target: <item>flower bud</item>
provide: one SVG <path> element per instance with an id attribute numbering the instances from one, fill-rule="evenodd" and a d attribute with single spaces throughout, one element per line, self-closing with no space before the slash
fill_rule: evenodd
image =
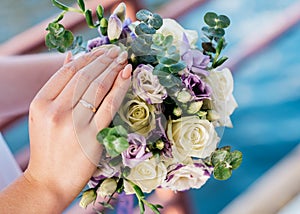
<path id="1" fill-rule="evenodd" d="M 108 178 L 104 180 L 98 189 L 97 193 L 102 197 L 110 196 L 115 192 L 117 187 L 117 184 L 115 180 L 116 179 Z"/>
<path id="2" fill-rule="evenodd" d="M 95 201 L 97 197 L 97 194 L 94 188 L 90 189 L 89 189 L 84 192 L 81 199 L 79 204 L 82 208 L 86 208 L 89 204 Z"/>
<path id="3" fill-rule="evenodd" d="M 155 144 L 155 147 L 160 150 L 162 150 L 164 147 L 164 142 L 162 140 L 158 140 Z"/>
<path id="4" fill-rule="evenodd" d="M 108 25 L 107 32 L 109 40 L 112 41 L 119 39 L 120 36 L 122 32 L 123 26 L 121 21 L 116 14 L 112 14 L 109 19 L 108 21 Z"/>
<path id="5" fill-rule="evenodd" d="M 200 101 L 196 102 L 192 102 L 189 106 L 187 112 L 190 114 L 194 114 L 198 112 L 201 108 L 203 104 L 203 101 Z"/>
<path id="6" fill-rule="evenodd" d="M 173 114 L 178 117 L 182 115 L 182 109 L 179 107 L 175 107 L 173 110 Z"/>
<path id="7" fill-rule="evenodd" d="M 190 93 L 188 91 L 184 90 L 180 91 L 177 95 L 177 100 L 182 103 L 186 103 L 190 101 L 192 97 Z"/>
<path id="8" fill-rule="evenodd" d="M 114 15 L 115 13 L 122 22 L 125 20 L 126 12 L 126 4 L 123 2 L 119 4 L 113 12 Z"/>
<path id="9" fill-rule="evenodd" d="M 208 110 L 207 113 L 207 119 L 211 121 L 215 121 L 220 119 L 220 115 L 214 110 Z"/>

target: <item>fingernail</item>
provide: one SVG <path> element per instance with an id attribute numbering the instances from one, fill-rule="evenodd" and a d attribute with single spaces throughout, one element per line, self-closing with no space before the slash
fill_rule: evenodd
<path id="1" fill-rule="evenodd" d="M 126 51 L 123 51 L 118 57 L 116 60 L 116 61 L 118 64 L 122 64 L 126 62 L 128 57 L 128 55 Z"/>
<path id="2" fill-rule="evenodd" d="M 64 62 L 64 64 L 66 64 L 72 61 L 72 53 L 69 51 L 66 56 Z"/>
<path id="3" fill-rule="evenodd" d="M 123 70 L 122 69 L 121 77 L 124 79 L 128 79 L 131 75 L 132 69 L 132 65 L 131 64 L 127 64 Z"/>
<path id="4" fill-rule="evenodd" d="M 113 58 L 117 57 L 120 51 L 120 48 L 117 46 L 110 48 L 106 54 L 108 57 Z"/>

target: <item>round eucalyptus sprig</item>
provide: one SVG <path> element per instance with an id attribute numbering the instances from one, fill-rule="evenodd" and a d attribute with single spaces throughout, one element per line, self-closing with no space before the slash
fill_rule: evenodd
<path id="1" fill-rule="evenodd" d="M 96 9 L 97 21 L 94 23 L 93 18 L 92 10 L 86 9 L 85 5 L 84 0 L 77 0 L 77 2 L 79 9 L 72 7 L 66 5 L 57 0 L 51 0 L 54 6 L 58 7 L 59 9 L 63 10 L 54 21 L 50 23 L 46 29 L 48 32 L 45 39 L 46 46 L 50 49 L 56 49 L 60 52 L 64 52 L 71 49 L 72 44 L 74 48 L 73 41 L 78 41 L 74 37 L 73 33 L 69 30 L 66 30 L 62 24 L 58 23 L 63 19 L 66 12 L 76 12 L 84 15 L 87 25 L 91 28 L 100 28 L 102 35 L 107 35 L 107 23 L 108 23 L 107 19 L 103 17 L 104 11 L 103 7 L 99 4 Z"/>
<path id="2" fill-rule="evenodd" d="M 232 174 L 232 170 L 236 169 L 241 165 L 242 161 L 242 153 L 239 151 L 230 151 L 231 149 L 229 146 L 227 146 L 220 148 L 213 152 L 210 157 L 207 161 L 208 165 L 214 166 L 214 170 L 213 174 L 215 179 L 222 180 L 226 180 L 230 178 Z"/>
<path id="3" fill-rule="evenodd" d="M 225 33 L 225 28 L 227 28 L 230 24 L 230 20 L 227 16 L 223 15 L 217 15 L 216 13 L 212 12 L 207 12 L 204 17 L 204 21 L 207 25 L 202 28 L 202 31 L 205 37 L 204 42 L 202 42 L 202 47 L 204 51 L 204 53 L 210 56 L 212 60 L 212 68 L 215 68 L 223 64 L 228 58 L 229 57 L 224 56 L 220 57 L 221 51 L 225 48 L 226 44 L 225 37 L 224 39 Z"/>

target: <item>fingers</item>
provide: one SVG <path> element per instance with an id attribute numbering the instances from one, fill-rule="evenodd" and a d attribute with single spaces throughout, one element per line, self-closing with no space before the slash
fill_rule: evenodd
<path id="1" fill-rule="evenodd" d="M 44 86 L 39 92 L 37 95 L 37 98 L 48 100 L 52 100 L 56 98 L 62 91 L 75 74 L 81 69 L 93 61 L 98 57 L 106 52 L 106 48 L 100 48 L 96 50 L 96 51 L 85 54 L 81 56 L 77 59 L 67 63 L 59 70 L 55 73 L 52 77 Z M 70 60 L 65 60 L 65 62 L 69 61 Z"/>
<path id="2" fill-rule="evenodd" d="M 74 108 L 82 98 L 90 86 L 94 89 L 89 90 L 89 94 L 91 94 L 86 101 L 94 105 L 97 104 L 93 102 L 96 92 L 99 91 L 99 94 L 103 94 L 105 95 L 112 85 L 113 81 L 120 71 L 124 66 L 127 61 L 127 53 L 125 52 L 119 55 L 120 47 L 112 47 L 106 54 L 102 55 L 95 60 L 91 63 L 79 71 L 69 83 L 62 92 L 58 98 L 61 101 L 71 103 L 70 108 Z M 100 87 L 101 88 L 95 91 L 96 87 Z"/>
<path id="3" fill-rule="evenodd" d="M 68 52 L 63 64 L 65 65 L 66 64 L 72 61 L 72 53 L 70 52 Z"/>
<path id="4" fill-rule="evenodd" d="M 132 67 L 129 63 L 120 73 L 117 78 L 111 90 L 106 96 L 101 104 L 94 117 L 92 122 L 94 122 L 97 128 L 97 130 L 100 130 L 108 126 L 111 122 L 114 116 L 120 107 L 128 89 L 130 85 L 130 78 L 132 70 Z"/>

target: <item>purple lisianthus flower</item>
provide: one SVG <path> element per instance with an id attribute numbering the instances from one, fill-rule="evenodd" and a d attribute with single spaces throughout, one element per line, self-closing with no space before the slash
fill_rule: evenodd
<path id="1" fill-rule="evenodd" d="M 139 164 L 141 162 L 145 160 L 150 158 L 152 155 L 152 153 L 146 151 L 146 139 L 144 136 L 137 134 L 133 133 L 129 133 L 131 134 L 128 134 L 128 138 L 129 145 L 128 149 L 124 151 L 121 155 L 122 155 L 123 164 L 128 167 L 132 168 Z"/>
<path id="2" fill-rule="evenodd" d="M 88 41 L 87 44 L 87 51 L 89 52 L 93 49 L 100 46 L 107 44 L 109 44 L 110 43 L 108 37 L 106 36 L 100 36 L 102 37 L 97 37 Z"/>
<path id="3" fill-rule="evenodd" d="M 181 58 L 186 64 L 189 71 L 191 71 L 196 74 L 201 75 L 207 76 L 210 74 L 209 73 L 206 69 L 210 61 L 210 57 L 206 55 L 203 54 L 200 50 L 194 49 L 191 48 L 186 34 L 184 32 L 183 34 L 183 40 L 180 48 Z"/>
<path id="4" fill-rule="evenodd" d="M 173 157 L 172 152 L 172 145 L 166 134 L 165 130 L 162 124 L 162 117 L 160 117 L 156 119 L 156 127 L 149 135 L 148 140 L 153 142 L 157 142 L 161 141 L 163 143 L 163 147 L 160 151 L 160 155 L 161 155 L 167 158 L 171 158 Z"/>
<path id="5" fill-rule="evenodd" d="M 200 101 L 201 100 L 210 98 L 212 91 L 211 87 L 197 75 L 190 73 L 186 73 L 181 76 L 182 84 L 189 90 L 192 96 L 192 99 L 196 101 Z"/>
<path id="6" fill-rule="evenodd" d="M 132 22 L 130 18 L 128 18 L 124 20 L 123 25 L 123 29 L 120 36 L 120 39 L 135 39 L 136 37 L 135 33 L 131 31 L 131 28 L 130 30 L 129 26 Z"/>
<path id="7" fill-rule="evenodd" d="M 193 72 L 193 73 L 202 75 L 207 76 L 209 75 L 209 73 L 206 69 L 210 61 L 210 57 L 206 55 L 203 54 L 200 50 L 194 49 L 189 49 L 183 54 L 181 58 L 186 63 L 187 67 L 187 69 Z"/>

